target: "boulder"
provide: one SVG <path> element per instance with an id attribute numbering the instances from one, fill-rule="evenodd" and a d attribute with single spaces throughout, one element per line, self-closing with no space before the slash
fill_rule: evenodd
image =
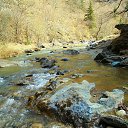
<path id="1" fill-rule="evenodd" d="M 119 24 L 114 27 L 121 31 L 120 36 L 115 39 L 112 41 L 110 49 L 113 50 L 111 51 L 117 54 L 121 54 L 119 53 L 123 50 L 127 50 L 128 48 L 128 24 Z"/>
<path id="2" fill-rule="evenodd" d="M 106 54 L 104 53 L 99 53 L 94 59 L 94 60 L 99 61 L 104 59 L 105 57 L 106 59 Z"/>
<path id="3" fill-rule="evenodd" d="M 128 24 L 118 24 L 114 27 L 121 31 L 121 34 L 128 32 Z"/>
<path id="4" fill-rule="evenodd" d="M 51 68 L 55 66 L 56 61 L 54 60 L 49 60 L 46 58 L 42 58 L 38 61 L 40 62 L 42 68 Z"/>
<path id="5" fill-rule="evenodd" d="M 79 51 L 71 49 L 67 49 L 69 50 L 64 50 L 63 53 L 66 54 L 71 55 L 75 55 L 79 54 Z"/>
<path id="6" fill-rule="evenodd" d="M 104 95 L 106 94 L 105 98 L 100 98 L 98 102 L 94 102 L 94 103 L 90 101 L 91 96 L 90 92 L 95 86 L 95 84 L 87 82 L 85 79 L 83 82 L 79 84 L 77 83 L 73 83 L 67 86 L 60 85 L 57 89 L 54 88 L 54 91 L 49 94 L 37 97 L 36 96 L 36 100 L 33 102 L 35 107 L 41 112 L 43 113 L 44 112 L 49 114 L 50 113 L 56 116 L 58 119 L 59 120 L 65 123 L 69 123 L 73 125 L 74 127 L 75 128 L 81 127 L 88 128 L 88 124 L 93 118 L 94 117 L 98 115 L 96 114 L 100 114 L 103 112 L 109 111 L 118 106 L 119 103 L 122 102 L 123 96 L 123 92 L 120 90 L 115 90 L 112 92 L 106 92 Z"/>
<path id="7" fill-rule="evenodd" d="M 114 116 L 105 116 L 101 117 L 99 122 L 99 126 L 103 126 L 101 127 L 105 128 L 109 126 L 116 128 L 128 128 L 128 121 L 127 123 L 124 119 Z"/>

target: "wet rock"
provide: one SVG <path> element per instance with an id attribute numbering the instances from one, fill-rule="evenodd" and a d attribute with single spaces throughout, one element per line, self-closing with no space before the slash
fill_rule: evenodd
<path id="1" fill-rule="evenodd" d="M 118 108 L 118 104 L 122 103 L 124 98 L 124 92 L 121 90 L 115 89 L 111 92 L 107 92 L 109 91 L 104 92 L 100 99 L 99 99 L 98 103 L 101 104 L 107 108 L 105 109 L 109 109 Z"/>
<path id="2" fill-rule="evenodd" d="M 4 80 L 4 78 L 0 77 L 0 82 L 1 84 Z"/>
<path id="3" fill-rule="evenodd" d="M 127 32 L 128 32 L 128 24 L 119 24 L 114 27 L 121 31 L 121 34 Z"/>
<path id="4" fill-rule="evenodd" d="M 116 113 L 117 116 L 125 116 L 126 114 L 127 113 L 123 110 L 118 110 Z"/>
<path id="5" fill-rule="evenodd" d="M 32 128 L 44 128 L 44 126 L 40 123 L 33 123 L 31 127 Z"/>
<path id="6" fill-rule="evenodd" d="M 53 68 L 51 67 L 55 66 L 56 60 L 49 60 L 46 58 L 41 58 L 40 61 L 41 67 L 44 68 Z"/>
<path id="7" fill-rule="evenodd" d="M 57 71 L 56 75 L 64 75 L 66 73 L 63 71 Z"/>
<path id="8" fill-rule="evenodd" d="M 67 49 L 69 50 L 64 50 L 63 53 L 66 54 L 71 55 L 75 55 L 79 54 L 79 51 L 71 49 Z"/>
<path id="9" fill-rule="evenodd" d="M 101 117 L 99 122 L 99 126 L 103 126 L 101 127 L 105 128 L 109 126 L 116 128 L 128 128 L 128 121 L 127 123 L 124 119 L 114 116 L 105 116 Z"/>
<path id="10" fill-rule="evenodd" d="M 27 80 L 21 80 L 17 82 L 16 85 L 17 86 L 24 86 L 29 85 L 30 82 Z"/>
<path id="11" fill-rule="evenodd" d="M 120 62 L 119 61 L 115 61 L 114 63 L 113 61 L 111 65 L 114 67 L 119 67 L 120 66 Z"/>
<path id="12" fill-rule="evenodd" d="M 104 64 L 109 64 L 113 66 L 114 67 L 119 67 L 128 66 L 128 58 L 124 56 L 121 56 L 108 54 L 105 52 L 101 52 L 103 53 L 99 53 L 94 59 L 94 60 Z"/>
<path id="13" fill-rule="evenodd" d="M 36 52 L 41 51 L 41 49 L 39 48 L 34 48 L 35 53 Z"/>
<path id="14" fill-rule="evenodd" d="M 44 112 L 51 113 L 57 116 L 59 120 L 65 123 L 69 123 L 73 125 L 76 128 L 81 127 L 88 128 L 89 121 L 90 122 L 93 118 L 93 117 L 97 115 L 97 113 L 99 114 L 103 112 L 109 111 L 118 106 L 118 104 L 122 101 L 123 97 L 123 95 L 122 91 L 116 90 L 115 90 L 112 92 L 106 92 L 104 95 L 104 99 L 108 99 L 107 100 L 103 100 L 103 96 L 99 101 L 101 102 L 96 103 L 92 103 L 90 100 L 91 97 L 90 90 L 96 86 L 93 84 L 91 84 L 84 80 L 81 84 L 75 83 L 73 83 L 67 86 L 62 86 L 64 87 L 59 86 L 59 89 L 55 87 L 56 88 L 52 87 L 51 89 L 51 84 L 49 84 L 48 89 L 52 90 L 50 91 L 54 90 L 54 94 L 52 91 L 52 95 L 46 96 L 43 95 L 43 97 L 48 97 L 44 99 L 42 99 L 42 96 L 35 100 L 36 107 L 37 107 L 39 111 Z M 53 82 L 53 86 L 54 85 L 56 86 L 56 82 L 55 84 Z"/>
<path id="15" fill-rule="evenodd" d="M 33 55 L 30 53 L 25 54 L 28 56 Z"/>
<path id="16" fill-rule="evenodd" d="M 64 79 L 58 81 L 61 83 L 66 83 L 72 79 L 66 78 L 62 78 Z"/>
<path id="17" fill-rule="evenodd" d="M 54 53 L 54 51 L 50 51 L 50 53 Z"/>
<path id="18" fill-rule="evenodd" d="M 69 61 L 69 59 L 68 58 L 65 58 L 61 59 L 61 61 Z"/>
<path id="19" fill-rule="evenodd" d="M 31 61 L 40 62 L 41 58 L 37 57 L 36 57 Z"/>
<path id="20" fill-rule="evenodd" d="M 53 80 L 54 81 L 50 80 L 49 83 L 46 88 L 47 89 L 51 91 L 56 89 L 57 83 L 57 82 Z"/>
<path id="21" fill-rule="evenodd" d="M 73 74 L 72 73 L 71 78 L 76 79 L 74 78 L 79 78 L 84 76 L 84 74 Z"/>
<path id="22" fill-rule="evenodd" d="M 99 53 L 94 59 L 94 60 L 99 61 L 104 59 L 105 57 L 106 59 L 106 54 L 104 53 Z"/>
<path id="23" fill-rule="evenodd" d="M 38 47 L 41 48 L 45 48 L 45 46 L 41 44 L 39 44 Z"/>
<path id="24" fill-rule="evenodd" d="M 121 50 L 119 54 L 122 55 L 128 55 L 128 50 Z"/>
<path id="25" fill-rule="evenodd" d="M 25 86 L 29 84 L 23 83 L 17 83 L 16 86 Z"/>
<path id="26" fill-rule="evenodd" d="M 49 102 L 43 101 L 39 101 L 37 105 L 38 109 L 43 112 L 43 111 L 47 111 L 49 108 L 49 111 L 51 111 L 60 118 L 61 121 L 68 122 L 72 123 L 75 127 L 80 126 L 85 126 L 88 124 L 85 124 L 89 121 L 89 117 L 92 116 L 92 113 L 90 112 L 94 111 L 100 107 L 100 105 L 97 106 L 97 103 L 96 105 L 92 104 L 91 103 L 89 100 L 86 101 L 87 98 L 88 100 L 91 96 L 90 97 L 90 92 L 89 90 L 94 87 L 94 84 L 90 85 L 87 81 L 83 81 L 83 85 L 81 88 L 80 84 L 76 84 L 76 83 L 70 85 L 58 91 L 53 95 L 52 95 L 48 101 Z M 83 95 L 86 93 L 86 96 Z M 86 89 L 85 91 L 83 90 Z"/>
<path id="27" fill-rule="evenodd" d="M 25 49 L 25 53 L 33 53 L 34 51 L 30 49 L 26 50 Z"/>
<path id="28" fill-rule="evenodd" d="M 96 46 L 96 48 L 104 49 L 102 50 L 107 50 L 107 47 L 111 44 L 112 40 L 110 39 L 106 40 L 100 40 L 95 42 L 99 45 Z"/>

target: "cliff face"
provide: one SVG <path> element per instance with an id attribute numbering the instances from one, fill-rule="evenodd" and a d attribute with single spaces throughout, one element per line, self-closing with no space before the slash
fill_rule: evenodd
<path id="1" fill-rule="evenodd" d="M 119 24 L 114 27 L 121 31 L 120 36 L 113 40 L 111 44 L 110 48 L 112 51 L 113 52 L 117 54 L 120 54 L 122 51 L 127 50 L 128 50 L 128 24 Z"/>

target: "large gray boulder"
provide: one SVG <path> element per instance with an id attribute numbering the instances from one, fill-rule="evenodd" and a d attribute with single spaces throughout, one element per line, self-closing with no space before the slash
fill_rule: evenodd
<path id="1" fill-rule="evenodd" d="M 90 100 L 92 96 L 91 96 L 90 92 L 95 86 L 95 84 L 87 82 L 85 79 L 83 82 L 79 84 L 77 83 L 73 83 L 69 85 L 60 87 L 55 89 L 57 90 L 49 94 L 37 97 L 36 95 L 36 99 L 34 102 L 34 107 L 36 103 L 36 109 L 37 107 L 39 111 L 47 113 L 51 113 L 55 115 L 59 120 L 65 123 L 69 123 L 73 125 L 75 128 L 82 127 L 86 128 L 88 127 L 88 123 L 98 114 L 100 114 L 103 112 L 109 111 L 116 107 L 123 100 L 124 94 L 121 90 L 115 90 L 112 92 L 106 92 L 107 97 L 106 95 L 103 100 L 103 97 L 101 97 L 98 102 L 91 102 Z"/>

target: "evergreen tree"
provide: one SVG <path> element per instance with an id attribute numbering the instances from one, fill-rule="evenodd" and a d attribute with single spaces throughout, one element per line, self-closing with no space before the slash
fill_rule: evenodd
<path id="1" fill-rule="evenodd" d="M 94 13 L 92 1 L 90 1 L 89 6 L 87 10 L 87 12 L 84 17 L 84 21 L 87 21 L 90 28 L 94 27 L 95 25 L 94 20 L 95 22 Z"/>

